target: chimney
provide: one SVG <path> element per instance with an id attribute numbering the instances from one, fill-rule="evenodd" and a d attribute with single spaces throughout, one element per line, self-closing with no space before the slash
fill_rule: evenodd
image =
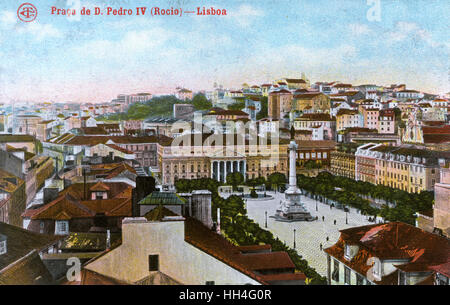
<path id="1" fill-rule="evenodd" d="M 84 200 L 87 200 L 87 191 L 86 176 L 86 172 L 85 168 L 83 168 L 83 172 L 84 188 Z"/>
<path id="2" fill-rule="evenodd" d="M 59 193 L 59 189 L 58 187 L 54 188 L 56 187 L 52 188 L 44 188 L 43 193 L 43 203 L 46 204 L 52 201 L 58 197 Z"/>

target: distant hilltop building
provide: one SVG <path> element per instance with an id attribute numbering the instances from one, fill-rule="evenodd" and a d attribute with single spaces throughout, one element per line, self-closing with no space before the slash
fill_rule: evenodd
<path id="1" fill-rule="evenodd" d="M 193 97 L 193 92 L 191 90 L 184 88 L 177 88 L 177 91 L 175 95 L 178 99 L 183 100 L 191 100 Z"/>
<path id="2" fill-rule="evenodd" d="M 115 103 L 124 104 L 128 106 L 128 105 L 140 102 L 145 102 L 151 99 L 153 94 L 149 93 L 139 93 L 137 94 L 133 94 L 129 95 L 123 94 L 119 94 L 116 99 L 114 99 L 110 102 Z"/>
<path id="3" fill-rule="evenodd" d="M 195 110 L 194 105 L 192 104 L 174 104 L 173 107 L 173 117 L 176 119 L 191 119 Z"/>

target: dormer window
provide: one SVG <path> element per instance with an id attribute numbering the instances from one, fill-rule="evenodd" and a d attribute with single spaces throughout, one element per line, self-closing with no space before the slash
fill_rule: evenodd
<path id="1" fill-rule="evenodd" d="M 382 264 L 380 260 L 378 259 L 377 258 L 374 262 L 372 269 L 374 277 L 381 279 L 381 274 Z"/>
<path id="2" fill-rule="evenodd" d="M 92 200 L 96 200 L 107 199 L 107 192 L 101 191 L 95 191 L 97 192 L 92 192 Z"/>
<path id="3" fill-rule="evenodd" d="M 359 248 L 357 245 L 354 245 L 346 244 L 344 248 L 344 258 L 350 262 L 357 253 Z"/>

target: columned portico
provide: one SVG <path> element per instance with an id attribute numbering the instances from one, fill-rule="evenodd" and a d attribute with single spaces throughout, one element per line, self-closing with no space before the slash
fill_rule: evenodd
<path id="1" fill-rule="evenodd" d="M 240 172 L 245 178 L 246 161 L 241 159 L 242 160 L 211 160 L 211 178 L 221 182 L 226 182 L 226 177 L 229 173 Z"/>

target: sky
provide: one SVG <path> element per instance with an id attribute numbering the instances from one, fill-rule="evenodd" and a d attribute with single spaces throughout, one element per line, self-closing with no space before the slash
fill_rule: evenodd
<path id="1" fill-rule="evenodd" d="M 300 77 L 303 71 L 311 81 L 339 81 L 356 85 L 371 83 L 382 85 L 405 83 L 408 88 L 436 94 L 450 92 L 450 17 L 450 1 L 446 0 L 256 0 L 199 1 L 187 0 L 88 0 L 2 0 L 0 4 L 0 102 L 107 102 L 122 93 L 150 92 L 154 94 L 171 93 L 177 85 L 194 90 L 211 90 L 215 82 L 227 88 L 239 88 L 242 83 L 260 84 L 284 77 Z M 153 16 L 149 14 L 152 7 L 163 9 L 176 8 L 191 12 L 202 6 L 226 10 L 227 16 L 199 16 L 185 13 L 181 16 Z M 132 16 L 97 16 L 80 16 L 81 7 L 120 8 L 133 9 Z M 39 14 L 34 22 L 21 22 L 17 16 L 17 8 L 24 2 L 30 2 L 36 6 Z M 76 16 L 50 14 L 53 6 L 60 9 L 76 9 Z M 146 16 L 136 16 L 136 7 L 147 7 Z"/>

